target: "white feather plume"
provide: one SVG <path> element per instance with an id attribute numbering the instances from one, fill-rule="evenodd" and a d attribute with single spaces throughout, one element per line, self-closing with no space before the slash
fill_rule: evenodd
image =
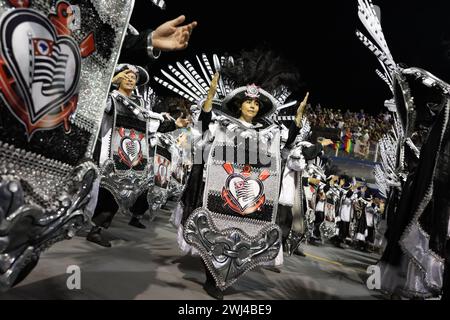
<path id="1" fill-rule="evenodd" d="M 198 69 L 195 68 L 192 63 L 186 60 L 182 63 L 178 62 L 173 65 L 168 65 L 168 71 L 161 69 L 162 76 L 154 76 L 156 82 L 194 103 L 206 98 L 211 82 L 213 76 L 215 72 L 220 72 L 221 67 L 227 62 L 226 59 L 228 59 L 228 63 L 234 63 L 233 57 L 218 57 L 215 53 L 213 56 L 212 64 L 205 53 L 200 56 L 196 56 Z M 231 79 L 220 77 L 215 98 L 221 100 L 228 94 L 235 89 L 235 82 Z M 291 93 L 287 88 L 283 86 L 271 94 L 282 104 L 289 97 Z"/>
<path id="2" fill-rule="evenodd" d="M 376 69 L 375 71 L 378 76 L 387 84 L 391 92 L 394 94 L 394 91 L 391 78 L 389 74 L 388 73 L 384 73 L 384 75 L 380 70 Z"/>
<path id="3" fill-rule="evenodd" d="M 387 44 L 377 15 L 375 11 L 371 0 L 358 0 L 358 15 L 360 20 L 370 34 L 372 38 L 377 44 L 380 50 L 383 52 L 393 65 L 395 65 L 395 63 Z"/>

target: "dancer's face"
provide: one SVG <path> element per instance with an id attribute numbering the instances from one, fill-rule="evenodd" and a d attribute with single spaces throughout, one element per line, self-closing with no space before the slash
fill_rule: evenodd
<path id="1" fill-rule="evenodd" d="M 258 114 L 260 105 L 259 101 L 255 99 L 247 99 L 242 103 L 241 108 L 241 116 L 245 121 L 250 122 L 252 121 L 254 117 Z"/>
<path id="2" fill-rule="evenodd" d="M 136 74 L 131 71 L 130 71 L 126 73 L 126 78 L 123 79 L 120 84 L 120 88 L 126 91 L 132 91 L 136 88 L 137 78 Z"/>

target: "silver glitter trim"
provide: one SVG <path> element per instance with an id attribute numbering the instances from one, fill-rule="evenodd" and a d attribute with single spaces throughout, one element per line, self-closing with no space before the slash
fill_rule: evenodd
<path id="1" fill-rule="evenodd" d="M 50 202 L 61 186 L 64 180 L 74 168 L 59 161 L 49 159 L 42 156 L 13 146 L 0 141 L 0 174 L 4 176 L 9 175 L 14 176 L 27 182 L 30 188 L 27 187 L 26 198 L 33 203 L 40 205 Z"/>
<path id="2" fill-rule="evenodd" d="M 198 250 L 207 267 L 213 276 L 219 289 L 224 290 L 235 282 L 243 275 L 257 266 L 265 264 L 275 259 L 279 252 L 281 245 L 281 229 L 275 224 L 267 224 L 260 230 L 258 234 L 252 237 L 247 234 L 242 230 L 237 228 L 230 228 L 223 230 L 219 230 L 216 226 L 208 210 L 200 208 L 193 212 L 187 221 L 184 230 L 184 237 L 187 243 L 191 245 Z"/>
<path id="3" fill-rule="evenodd" d="M 116 32 L 116 36 L 113 47 L 116 48 L 111 55 L 109 62 L 95 54 L 83 59 L 82 64 L 79 100 L 76 114 L 73 118 L 73 123 L 91 133 L 95 136 L 98 132 L 104 109 L 107 101 L 108 91 L 114 72 L 114 67 L 118 61 L 119 55 L 134 4 L 134 0 L 90 0 L 99 15 L 102 22 L 112 26 Z M 84 38 L 83 36 L 77 35 L 80 40 Z M 91 86 L 94 82 L 98 86 Z M 93 147 L 96 143 L 92 143 Z M 88 81 L 83 79 L 89 79 Z"/>
<path id="4" fill-rule="evenodd" d="M 407 255 L 412 262 L 424 273 L 424 282 L 431 288 L 437 289 L 433 283 L 430 284 L 428 270 L 425 270 L 418 258 L 408 249 L 407 244 L 408 235 L 417 229 L 428 239 L 431 237 L 421 228 L 419 220 L 430 201 L 433 196 L 434 186 L 433 178 L 437 162 L 437 156 L 435 160 L 432 177 L 424 197 L 420 203 L 414 215 L 412 220 L 406 228 L 399 242 L 401 248 L 405 255 Z M 447 104 L 443 112 L 445 112 L 444 117 L 443 129 L 441 135 L 439 147 L 436 154 L 439 154 L 449 120 L 450 108 L 450 100 L 447 98 Z M 430 256 L 438 262 L 443 264 L 444 260 L 439 255 L 429 248 L 424 249 L 425 254 Z"/>
<path id="5" fill-rule="evenodd" d="M 118 173 L 114 167 L 114 163 L 111 159 L 107 159 L 100 169 L 101 179 L 100 185 L 109 191 L 110 191 L 119 207 L 119 210 L 128 215 L 131 215 L 130 209 L 140 195 L 148 189 L 153 184 L 154 178 L 147 168 L 141 173 L 137 174 L 134 170 L 130 170 Z"/>
<path id="6" fill-rule="evenodd" d="M 0 246 L 0 292 L 9 289 L 26 266 L 38 260 L 42 251 L 59 241 L 72 238 L 78 230 L 88 225 L 90 218 L 84 209 L 90 200 L 90 193 L 97 174 L 96 166 L 91 162 L 85 162 L 73 170 L 63 183 L 64 188 L 60 192 L 58 196 L 49 207 L 44 208 L 31 204 L 26 203 L 23 197 L 24 190 L 21 180 L 14 177 L 0 176 L 0 193 L 6 202 L 6 207 L 12 211 L 0 216 L 0 240 L 7 245 Z M 33 223 L 29 223 L 31 219 Z"/>
<path id="7" fill-rule="evenodd" d="M 121 29 L 127 25 L 129 20 L 129 14 L 134 6 L 134 0 L 91 0 L 91 2 L 96 9 L 102 22 L 108 24 L 112 26 L 116 29 Z"/>
<path id="8" fill-rule="evenodd" d="M 169 195 L 169 191 L 170 190 L 161 188 L 155 185 L 151 185 L 153 186 L 149 188 L 147 195 L 147 201 L 152 212 L 154 212 L 159 209 L 165 204 L 167 203 Z"/>

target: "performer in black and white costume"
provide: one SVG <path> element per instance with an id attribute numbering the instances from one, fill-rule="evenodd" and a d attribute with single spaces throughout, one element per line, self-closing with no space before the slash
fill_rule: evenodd
<path id="1" fill-rule="evenodd" d="M 362 193 L 358 193 L 358 198 L 354 201 L 355 211 L 354 221 L 355 225 L 355 229 L 354 236 L 355 246 L 359 249 L 363 251 L 367 251 L 369 240 L 373 244 L 374 238 L 374 209 L 372 206 L 372 198 L 370 197 L 363 198 L 361 194 Z M 371 235 L 369 238 L 369 223 L 371 228 Z"/>
<path id="2" fill-rule="evenodd" d="M 139 220 L 148 208 L 147 192 L 153 178 L 152 153 L 151 135 L 157 131 L 164 132 L 173 131 L 179 126 L 186 126 L 188 122 L 180 118 L 176 121 L 165 118 L 159 114 L 146 110 L 143 99 L 133 94 L 136 86 L 141 86 L 147 83 L 149 79 L 147 72 L 141 67 L 128 64 L 122 64 L 117 67 L 113 83 L 119 85 L 118 89 L 110 92 L 100 133 L 101 141 L 98 145 L 100 150 L 99 163 L 101 171 L 101 178 L 97 204 L 92 220 L 95 225 L 87 236 L 87 240 L 108 247 L 112 245 L 101 236 L 101 228 L 108 228 L 118 210 L 133 214 L 129 224 L 139 228 L 146 228 Z"/>
<path id="3" fill-rule="evenodd" d="M 351 189 L 351 184 L 347 182 L 346 184 L 342 186 L 343 192 L 339 207 L 339 212 L 337 217 L 339 233 L 337 239 L 336 245 L 340 246 L 343 243 L 348 240 L 351 240 L 350 225 L 354 213 L 353 202 L 357 197 Z"/>
<path id="4" fill-rule="evenodd" d="M 324 216 L 325 215 L 323 226 L 322 224 L 323 236 L 324 238 L 333 241 L 337 233 L 336 218 L 337 212 L 336 212 L 339 207 L 338 204 L 340 200 L 340 188 L 338 184 L 339 176 L 331 176 L 327 178 L 327 185 L 323 188 L 326 193 L 326 200 Z"/>
<path id="5" fill-rule="evenodd" d="M 303 256 L 304 254 L 300 248 L 300 243 L 305 239 L 306 231 L 306 223 L 305 215 L 307 208 L 306 198 L 303 189 L 311 184 L 319 184 L 320 180 L 312 176 L 308 176 L 308 166 L 314 166 L 313 160 L 322 155 L 323 147 L 332 143 L 331 140 L 326 139 L 319 143 L 313 144 L 307 141 L 310 134 L 310 128 L 308 120 L 303 118 L 300 133 L 297 137 L 294 145 L 290 147 L 286 146 L 284 152 L 288 153 L 282 179 L 279 203 L 278 223 L 282 231 L 283 246 L 289 255 L 295 253 Z"/>
<path id="6" fill-rule="evenodd" d="M 173 218 L 183 233 L 186 248 L 194 247 L 204 260 L 206 273 L 205 291 L 217 299 L 223 299 L 222 291 L 232 284 L 244 273 L 257 266 L 273 266 L 282 263 L 281 231 L 276 224 L 281 175 L 280 127 L 270 117 L 287 97 L 286 88 L 280 87 L 281 83 L 292 86 L 298 86 L 298 80 L 290 66 L 273 53 L 256 50 L 250 52 L 243 52 L 235 64 L 231 59 L 214 57 L 214 68 L 221 71 L 222 79 L 212 75 L 212 67 L 205 55 L 198 59 L 206 80 L 202 79 L 189 62 L 185 62 L 185 66 L 178 65 L 179 71 L 172 69 L 172 73 L 180 79 L 191 74 L 191 86 L 182 85 L 171 76 L 163 75 L 178 87 L 174 87 L 166 81 L 156 78 L 158 82 L 170 88 L 187 98 L 200 101 L 201 111 L 197 121 L 206 134 L 201 143 L 207 144 L 207 157 L 201 157 L 199 163 L 195 161 L 180 204 Z M 300 121 L 295 121 L 289 129 L 287 144 L 292 144 L 299 131 Z M 205 97 L 202 91 L 207 92 L 206 101 L 201 99 Z M 302 107 L 298 107 L 297 120 Z M 211 83 L 210 87 L 204 87 L 205 83 Z M 251 248 L 241 252 L 244 247 Z M 203 184 L 204 170 L 206 179 Z M 260 61 L 256 65 L 251 61 Z M 205 151 L 197 148 L 196 152 Z"/>
<path id="7" fill-rule="evenodd" d="M 365 213 L 367 228 L 367 232 L 366 241 L 369 246 L 370 247 L 374 247 L 373 246 L 375 242 L 375 238 L 376 230 L 379 218 L 378 209 L 378 207 L 375 202 L 372 201 L 371 203 L 367 205 L 365 209 Z"/>
<path id="8" fill-rule="evenodd" d="M 325 208 L 327 200 L 326 191 L 324 190 L 325 186 L 321 186 L 318 191 L 316 197 L 315 215 L 314 224 L 314 229 L 313 234 L 311 238 L 312 241 L 316 241 L 321 242 L 322 238 L 320 228 L 321 224 L 324 222 L 325 218 Z"/>
<path id="9" fill-rule="evenodd" d="M 397 199 L 397 203 L 388 205 L 395 210 L 389 210 L 387 237 L 387 245 L 379 264 L 382 272 L 381 286 L 383 290 L 391 294 L 412 298 L 427 298 L 442 295 L 443 299 L 450 299 L 450 275 L 449 232 L 450 200 L 449 186 L 450 176 L 450 136 L 450 85 L 425 70 L 416 67 L 406 68 L 396 64 L 385 41 L 380 22 L 370 1 L 359 0 L 358 12 L 361 21 L 375 43 L 358 31 L 357 35 L 370 50 L 374 52 L 380 61 L 385 71 L 383 78 L 389 86 L 394 96 L 393 110 L 399 129 L 395 131 L 394 145 L 391 152 L 384 153 L 383 170 L 378 170 L 378 181 L 382 182 L 384 173 L 385 186 L 398 188 L 398 197 L 390 197 L 391 201 Z M 414 134 L 424 130 L 419 136 L 423 137 L 423 144 L 415 146 Z"/>

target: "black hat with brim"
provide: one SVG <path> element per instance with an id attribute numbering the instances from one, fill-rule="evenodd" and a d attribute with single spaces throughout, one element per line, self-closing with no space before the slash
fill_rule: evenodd
<path id="1" fill-rule="evenodd" d="M 149 80 L 149 76 L 147 71 L 143 68 L 139 66 L 130 64 L 118 64 L 115 69 L 114 76 L 123 71 L 128 70 L 129 70 L 136 74 L 137 79 L 136 86 L 141 86 L 146 84 Z"/>
<path id="2" fill-rule="evenodd" d="M 348 182 L 346 182 L 342 187 L 342 189 L 347 190 L 349 190 L 351 188 L 351 184 Z"/>
<path id="3" fill-rule="evenodd" d="M 239 110 L 237 109 L 240 104 L 247 99 L 257 99 L 260 105 L 258 113 L 256 119 L 267 117 L 273 114 L 277 109 L 278 101 L 270 94 L 266 91 L 261 88 L 251 85 L 237 88 L 229 93 L 223 100 L 221 106 L 223 112 L 236 117 L 238 114 Z M 248 87 L 253 87 L 258 89 L 257 96 L 252 96 L 248 95 Z"/>

